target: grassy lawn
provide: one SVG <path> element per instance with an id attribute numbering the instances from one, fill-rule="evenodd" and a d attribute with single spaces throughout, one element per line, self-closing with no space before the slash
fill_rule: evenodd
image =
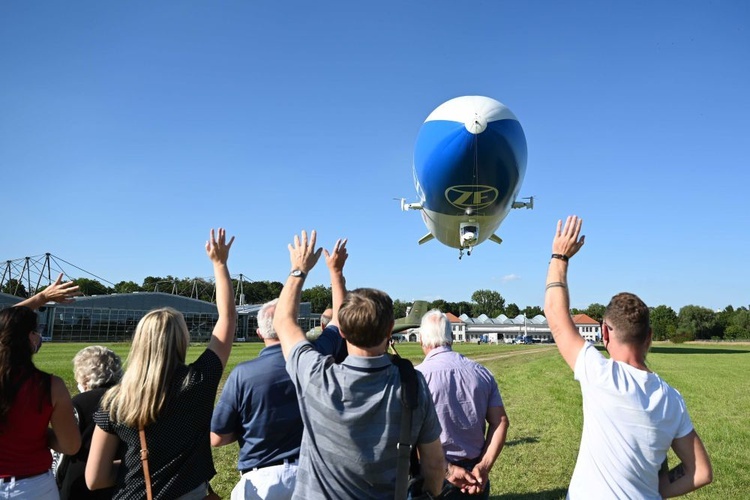
<path id="1" fill-rule="evenodd" d="M 511 424 L 506 445 L 492 472 L 493 499 L 563 499 L 575 463 L 582 424 L 581 396 L 579 386 L 553 345 L 456 345 L 457 350 L 487 366 L 497 378 Z M 744 499 L 750 495 L 750 470 L 747 466 L 750 453 L 750 345 L 712 344 L 692 344 L 686 345 L 656 344 L 647 358 L 650 367 L 681 392 L 685 399 L 696 429 L 701 436 L 711 457 L 714 469 L 714 483 L 688 496 L 697 499 Z M 84 344 L 58 344 L 46 343 L 35 359 L 38 366 L 64 378 L 73 395 L 77 392 L 72 373 L 72 357 Z M 227 498 L 238 477 L 236 469 L 237 446 L 231 445 L 213 451 L 218 474 L 211 483 L 222 497 Z M 256 357 L 262 344 L 235 344 L 225 376 L 239 362 Z M 397 344 L 400 354 L 418 363 L 424 357 L 416 344 Z M 129 348 L 126 344 L 109 345 L 125 359 Z M 202 352 L 204 346 L 191 346 L 188 357 L 191 362 Z M 677 463 L 672 453 L 670 463 Z"/>

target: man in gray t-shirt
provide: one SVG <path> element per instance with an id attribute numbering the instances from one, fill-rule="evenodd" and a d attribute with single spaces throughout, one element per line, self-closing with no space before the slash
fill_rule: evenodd
<path id="1" fill-rule="evenodd" d="M 348 293 L 338 313 L 340 331 L 347 343 L 348 357 L 339 365 L 316 352 L 307 341 L 297 322 L 301 290 L 305 278 L 320 256 L 322 249 L 315 250 L 316 233 L 312 231 L 309 242 L 305 231 L 300 237 L 295 236 L 294 244 L 289 246 L 292 270 L 283 289 L 277 305 L 274 323 L 287 363 L 287 369 L 297 392 L 301 413 L 305 426 L 294 498 L 364 498 L 390 499 L 394 497 L 398 462 L 398 445 L 403 407 L 400 399 L 401 387 L 399 371 L 386 354 L 394 320 L 392 300 L 383 292 L 372 289 L 359 289 Z M 457 467 L 447 468 L 439 438 L 441 429 L 424 378 L 418 373 L 419 406 L 413 412 L 410 436 L 419 451 L 425 490 L 437 496 L 442 489 L 444 476 L 454 481 L 467 481 Z M 407 492 L 399 492 L 404 498 Z"/>

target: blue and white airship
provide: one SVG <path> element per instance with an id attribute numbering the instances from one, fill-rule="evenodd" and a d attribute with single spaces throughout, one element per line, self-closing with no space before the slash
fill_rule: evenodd
<path id="1" fill-rule="evenodd" d="M 447 246 L 459 249 L 459 259 L 466 250 L 469 256 L 473 248 L 487 239 L 498 243 L 503 241 L 494 233 L 512 208 L 533 208 L 533 197 L 517 200 L 526 169 L 527 147 L 525 135 L 519 121 L 509 108 L 492 98 L 481 96 L 465 96 L 452 99 L 437 107 L 427 118 L 420 129 L 415 146 L 413 172 L 418 201 L 414 203 L 401 202 L 402 210 L 420 210 L 429 233 L 418 241 L 422 244 L 435 238 Z"/>

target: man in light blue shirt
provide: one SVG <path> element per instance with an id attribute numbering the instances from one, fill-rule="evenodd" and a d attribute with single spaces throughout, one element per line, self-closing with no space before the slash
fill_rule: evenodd
<path id="1" fill-rule="evenodd" d="M 423 316 L 420 328 L 420 338 L 422 349 L 426 356 L 424 362 L 415 368 L 425 376 L 442 429 L 440 439 L 447 461 L 470 471 L 478 485 L 452 492 L 450 498 L 490 498 L 489 473 L 504 446 L 509 422 L 497 384 L 491 372 L 481 365 L 452 350 L 452 333 L 449 319 L 440 310 L 431 310 Z"/>

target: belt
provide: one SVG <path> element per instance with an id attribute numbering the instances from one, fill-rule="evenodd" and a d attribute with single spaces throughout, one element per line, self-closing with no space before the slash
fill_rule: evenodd
<path id="1" fill-rule="evenodd" d="M 456 460 L 451 462 L 453 465 L 461 467 L 468 470 L 472 469 L 480 462 L 480 458 L 473 459 L 466 459 Z"/>
<path id="2" fill-rule="evenodd" d="M 294 462 L 298 459 L 296 458 L 292 459 L 282 459 L 274 462 L 266 463 L 261 466 L 256 467 L 252 467 L 240 470 L 241 475 L 251 471 L 264 468 L 276 466 Z"/>
<path id="3" fill-rule="evenodd" d="M 23 475 L 19 475 L 9 476 L 0 477 L 0 480 L 10 480 L 14 479 L 17 481 L 34 477 L 42 475 L 47 473 L 49 471 L 44 471 L 46 472 Z"/>

